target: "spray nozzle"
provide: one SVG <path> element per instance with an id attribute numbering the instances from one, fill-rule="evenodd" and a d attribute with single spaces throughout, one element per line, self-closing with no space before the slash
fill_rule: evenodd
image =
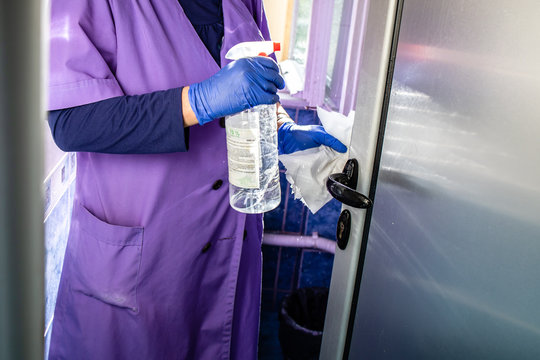
<path id="1" fill-rule="evenodd" d="M 276 51 L 280 51 L 280 42 L 264 41 L 256 41 L 254 42 L 243 42 L 236 45 L 231 48 L 227 53 L 225 57 L 230 60 L 236 60 L 242 58 L 256 56 L 268 56 Z"/>

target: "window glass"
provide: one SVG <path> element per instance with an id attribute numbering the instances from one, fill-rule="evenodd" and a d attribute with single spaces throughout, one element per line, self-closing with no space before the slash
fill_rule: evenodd
<path id="1" fill-rule="evenodd" d="M 339 39 L 341 30 L 343 27 L 342 20 L 343 6 L 344 0 L 335 0 L 332 23 L 328 61 L 326 74 L 327 76 L 327 85 L 330 85 L 334 68 L 336 58 Z M 341 54 L 342 56 L 345 54 Z"/>
<path id="2" fill-rule="evenodd" d="M 312 0 L 297 0 L 295 3 L 296 12 L 295 20 L 294 33 L 291 37 L 292 43 L 290 56 L 289 57 L 301 64 L 306 65 L 309 36 L 309 31 L 311 19 Z"/>

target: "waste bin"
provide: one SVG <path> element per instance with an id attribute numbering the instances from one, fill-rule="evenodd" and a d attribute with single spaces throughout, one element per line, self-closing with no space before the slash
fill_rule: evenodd
<path id="1" fill-rule="evenodd" d="M 302 288 L 294 291 L 283 299 L 279 315 L 279 338 L 282 351 L 284 358 L 288 360 L 305 360 L 318 359 L 320 351 L 325 316 L 329 290 L 326 288 L 313 287 L 311 288 Z"/>

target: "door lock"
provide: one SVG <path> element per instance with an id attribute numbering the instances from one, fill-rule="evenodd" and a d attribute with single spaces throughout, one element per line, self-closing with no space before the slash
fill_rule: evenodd
<path id="1" fill-rule="evenodd" d="M 347 246 L 350 234 L 351 222 L 351 214 L 348 210 L 344 210 L 341 214 L 338 221 L 336 235 L 337 245 L 341 250 L 345 250 L 346 246 Z"/>

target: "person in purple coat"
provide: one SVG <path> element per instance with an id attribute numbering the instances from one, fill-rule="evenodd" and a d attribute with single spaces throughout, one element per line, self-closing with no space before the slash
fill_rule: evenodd
<path id="1" fill-rule="evenodd" d="M 50 39 L 49 122 L 54 139 L 62 150 L 77 152 L 77 178 L 71 226 L 54 317 L 49 359 L 256 359 L 261 285 L 261 256 L 262 216 L 241 214 L 231 208 L 228 199 L 226 144 L 222 118 L 255 105 L 275 103 L 279 100 L 276 92 L 285 86 L 273 59 L 260 57 L 229 62 L 223 55 L 235 44 L 245 41 L 269 40 L 269 33 L 261 0 L 53 0 Z M 279 129 L 280 148 L 291 152 L 325 144 L 343 152 L 346 148 L 322 129 L 289 124 Z"/>

